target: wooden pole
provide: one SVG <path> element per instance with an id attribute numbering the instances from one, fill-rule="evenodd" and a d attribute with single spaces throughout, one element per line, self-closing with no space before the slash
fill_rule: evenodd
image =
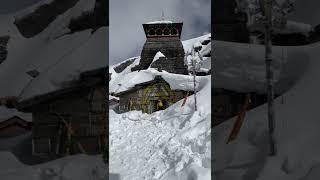
<path id="1" fill-rule="evenodd" d="M 194 63 L 195 59 L 195 52 L 193 49 L 192 58 L 193 73 L 194 88 L 194 99 L 195 103 L 194 101 L 195 105 L 195 111 L 197 111 L 197 105 L 196 90 L 196 76 L 195 61 Z"/>
<path id="2" fill-rule="evenodd" d="M 267 89 L 268 99 L 268 114 L 269 134 L 270 154 L 270 156 L 274 156 L 276 153 L 275 141 L 274 136 L 275 121 L 274 114 L 274 97 L 273 78 L 272 57 L 271 58 L 272 52 L 272 4 L 272 0 L 265 0 L 265 6 L 264 10 L 265 14 L 265 52 L 266 72 Z"/>

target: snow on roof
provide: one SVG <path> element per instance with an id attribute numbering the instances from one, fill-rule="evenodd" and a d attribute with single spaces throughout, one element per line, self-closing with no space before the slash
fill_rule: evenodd
<path id="1" fill-rule="evenodd" d="M 139 64 L 140 61 L 140 57 L 135 57 L 137 58 L 134 63 L 133 63 L 120 73 L 116 73 L 113 68 L 133 58 L 131 58 L 117 64 L 109 67 L 109 73 L 111 73 L 111 79 L 110 83 L 112 82 L 119 76 L 123 77 L 126 74 L 131 72 L 131 68 Z M 183 46 L 185 50 L 185 52 L 189 51 L 193 48 L 194 44 L 198 43 L 198 45 L 202 43 L 204 41 L 211 40 L 211 34 L 207 34 L 196 38 L 183 41 Z M 205 57 L 203 57 L 203 65 L 201 71 L 208 71 L 210 68 L 211 70 L 211 58 Z M 202 50 L 200 52 L 202 56 L 206 55 L 207 54 L 211 51 L 211 43 L 209 43 L 205 45 L 200 45 L 202 46 Z M 154 79 L 152 77 L 150 78 L 142 77 L 147 79 L 143 80 L 138 80 L 137 82 L 138 84 L 141 83 L 149 81 Z M 155 56 L 154 59 L 155 60 L 159 57 L 165 57 L 165 55 L 159 51 Z M 130 75 L 134 75 L 134 72 L 133 74 Z"/>
<path id="2" fill-rule="evenodd" d="M 79 75 L 83 72 L 96 69 L 103 67 L 106 67 L 107 53 L 108 48 L 105 42 L 107 38 L 107 28 L 101 28 L 91 35 L 91 30 L 84 31 L 76 34 L 71 37 L 64 37 L 59 40 L 56 45 L 63 46 L 67 48 L 70 43 L 70 38 L 77 40 L 82 40 L 78 46 L 70 48 L 60 59 L 55 57 L 53 58 L 49 56 L 46 61 L 52 64 L 41 71 L 39 76 L 29 81 L 27 85 L 24 88 L 19 97 L 23 100 L 34 97 L 34 96 L 51 92 L 64 88 L 67 82 L 79 79 Z M 48 54 L 52 54 L 57 51 L 62 50 L 59 48 L 50 48 Z"/>
<path id="3" fill-rule="evenodd" d="M 205 40 L 209 40 L 211 37 L 211 33 L 195 38 L 183 41 L 182 42 L 185 52 L 191 52 L 191 51 L 194 46 L 194 44 L 198 44 L 200 41 L 200 43 Z M 206 46 L 208 46 L 207 44 Z M 211 47 L 210 45 L 209 47 Z"/>
<path id="4" fill-rule="evenodd" d="M 198 40 L 197 42 L 193 44 L 193 48 L 197 48 L 202 47 L 202 45 Z"/>
<path id="5" fill-rule="evenodd" d="M 15 109 L 10 109 L 3 106 L 0 106 L 0 122 L 6 121 L 7 120 L 15 116 L 19 117 L 24 120 L 30 122 L 32 122 L 32 114 L 30 113 L 26 113 L 20 112 Z"/>
<path id="6" fill-rule="evenodd" d="M 151 64 L 156 61 L 161 57 L 165 57 L 165 55 L 160 51 L 158 51 L 154 57 L 152 63 Z"/>
<path id="7" fill-rule="evenodd" d="M 156 21 L 145 23 L 148 24 L 170 24 L 174 22 L 167 20 L 159 20 L 161 21 Z"/>
<path id="8" fill-rule="evenodd" d="M 133 63 L 132 63 L 122 71 L 123 72 L 118 73 L 114 70 L 114 66 L 115 67 L 123 63 L 124 62 L 119 63 L 115 65 L 110 66 L 109 69 L 109 73 L 111 73 L 111 80 L 114 79 L 121 74 L 125 74 L 131 72 L 131 68 L 139 64 L 141 58 L 140 57 L 139 55 L 138 57 L 134 57 L 134 59 L 135 59 Z M 124 61 L 127 61 L 133 59 L 131 58 L 128 59 Z"/>
<path id="9" fill-rule="evenodd" d="M 18 19 L 19 19 L 33 12 L 39 7 L 43 5 L 49 4 L 53 2 L 55 0 L 41 0 L 43 1 L 39 1 L 21 10 L 18 10 L 20 11 L 14 13 L 15 18 Z"/>
<path id="10" fill-rule="evenodd" d="M 6 28 L 5 35 L 9 35 L 10 39 L 7 46 L 8 52 L 7 59 L 0 65 L 0 86 L 5 88 L 0 88 L 0 97 L 11 96 L 19 97 L 19 100 L 23 100 L 54 91 L 65 88 L 69 81 L 77 80 L 82 72 L 103 68 L 107 66 L 108 50 L 107 43 L 105 43 L 108 39 L 108 27 L 100 28 L 92 34 L 91 30 L 87 30 L 67 35 L 68 29 L 68 25 L 71 19 L 78 16 L 85 11 L 94 8 L 95 0 L 80 0 L 76 5 L 57 17 L 46 29 L 36 36 L 27 39 L 22 36 L 14 25 L 14 15 L 0 16 L 1 24 L 6 24 Z M 33 78 L 26 73 L 31 70 L 35 70 L 40 73 L 38 77 Z M 32 8 L 23 11 L 30 12 Z M 7 83 L 9 78 L 13 83 Z M 44 4 L 51 1 L 45 1 Z M 22 15 L 22 12 L 16 13 Z"/>
<path id="11" fill-rule="evenodd" d="M 150 68 L 146 70 L 136 71 L 129 73 L 120 75 L 116 78 L 110 81 L 109 86 L 109 92 L 112 93 L 116 94 L 127 91 L 134 87 L 136 85 L 154 80 L 156 76 L 160 76 L 170 85 L 171 89 L 176 90 L 193 91 L 193 76 L 169 73 L 165 71 L 160 72 L 152 68 Z M 205 77 L 197 77 L 197 88 L 201 88 L 204 84 L 200 84 L 198 80 L 203 78 Z"/>
<path id="12" fill-rule="evenodd" d="M 119 97 L 114 96 L 110 95 L 109 96 L 109 100 L 116 99 L 114 100 L 119 100 Z"/>
<path id="13" fill-rule="evenodd" d="M 35 10 L 41 6 L 50 4 L 54 2 L 54 0 L 41 0 L 24 9 L 14 13 L 13 15 L 16 19 L 20 19 L 29 14 L 34 12 Z M 72 9 L 73 13 L 68 15 L 76 15 L 74 14 L 80 15 L 79 12 L 87 11 L 92 10 L 95 6 L 95 0 L 79 0 L 76 5 Z M 66 13 L 68 13 L 67 11 Z M 62 16 L 64 16 L 63 14 Z"/>

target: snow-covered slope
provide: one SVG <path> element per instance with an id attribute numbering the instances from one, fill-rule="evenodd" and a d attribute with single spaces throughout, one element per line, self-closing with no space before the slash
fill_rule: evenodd
<path id="1" fill-rule="evenodd" d="M 148 180 L 153 179 L 170 180 L 183 179 L 204 180 L 211 179 L 211 104 L 210 100 L 211 92 L 211 76 L 197 77 L 198 101 L 198 111 L 194 112 L 194 96 L 188 96 L 185 106 L 181 107 L 183 100 L 176 103 L 165 110 L 156 112 L 152 114 L 144 114 L 140 111 L 133 111 L 121 114 L 117 114 L 111 110 L 109 114 L 109 124 L 110 172 L 120 175 L 121 180 L 139 180 L 144 179 Z M 193 90 L 193 80 L 191 75 L 182 75 L 165 72 L 160 72 L 151 68 L 144 70 L 131 72 L 131 68 L 139 64 L 140 57 L 131 58 L 121 63 L 109 67 L 109 73 L 111 73 L 111 79 L 109 82 L 109 93 L 117 93 L 125 91 L 140 83 L 151 81 L 158 75 L 167 81 L 172 89 L 189 90 Z M 201 48 L 201 53 L 206 61 L 211 61 L 209 56 L 211 51 L 210 34 L 183 42 L 186 53 L 191 51 L 195 44 L 200 44 Z M 121 69 L 121 72 L 116 72 L 115 69 Z"/>
<path id="2" fill-rule="evenodd" d="M 211 112 L 207 110 L 211 108 L 211 103 L 208 99 L 211 95 L 211 76 L 207 76 L 199 79 L 200 84 L 204 84 L 197 94 L 198 102 L 198 111 L 194 112 L 194 100 L 193 96 L 188 97 L 186 104 L 182 107 L 182 100 L 169 107 L 168 109 L 151 114 L 142 114 L 141 111 L 134 111 L 122 114 L 117 114 L 112 110 L 109 115 L 109 126 L 110 172 L 120 174 L 121 180 L 159 179 L 167 180 L 174 179 L 186 179 L 203 180 L 210 179 L 211 159 Z"/>
<path id="3" fill-rule="evenodd" d="M 0 35 L 8 35 L 10 38 L 7 47 L 8 54 L 6 59 L 0 65 L 0 97 L 15 96 L 20 100 L 24 100 L 39 95 L 58 90 L 67 86 L 69 81 L 76 80 L 79 78 L 79 74 L 83 72 L 108 66 L 107 65 L 107 56 L 108 52 L 107 41 L 108 28 L 102 26 L 96 31 L 92 30 L 98 27 L 88 27 L 84 30 L 82 26 L 78 31 L 69 29 L 71 22 L 86 13 L 94 10 L 96 4 L 96 0 L 79 0 L 75 1 L 74 5 L 66 3 L 64 8 L 71 6 L 63 12 L 57 12 L 53 8 L 50 15 L 56 17 L 48 20 L 43 24 L 47 24 L 42 31 L 34 30 L 38 33 L 32 32 L 33 35 L 29 37 L 24 37 L 22 27 L 17 24 L 24 19 L 34 15 L 38 18 L 37 11 L 43 4 L 49 4 L 54 7 L 60 3 L 55 0 L 46 0 L 22 11 L 4 16 L 0 16 L 0 22 L 1 26 Z M 39 72 L 38 76 L 34 78 L 26 73 L 30 71 Z M 37 29 L 36 25 L 30 25 L 25 28 L 33 27 Z M 45 16 L 47 12 L 39 11 L 42 12 Z M 8 83 L 9 80 L 15 83 Z"/>
<path id="4" fill-rule="evenodd" d="M 28 166 L 21 163 L 10 153 L 6 152 L 0 152 L 0 157 L 1 161 L 0 166 L 0 170 L 1 180 L 20 180 L 24 179 L 33 180 L 52 180 L 56 179 L 75 180 L 105 180 L 107 176 L 107 167 L 102 161 L 101 156 L 91 156 L 81 155 L 71 156 L 61 159 L 53 161 L 48 163 L 32 166 Z"/>
<path id="5" fill-rule="evenodd" d="M 319 152 L 320 148 L 319 137 L 318 104 L 320 100 L 318 93 L 320 91 L 319 80 L 319 58 L 320 43 L 293 48 L 283 47 L 293 52 L 304 52 L 306 56 L 297 60 L 293 56 L 287 60 L 306 64 L 305 73 L 297 81 L 288 92 L 275 100 L 275 111 L 276 127 L 275 131 L 277 148 L 278 151 L 275 157 L 268 157 L 268 132 L 267 109 L 266 105 L 261 106 L 248 112 L 238 138 L 232 143 L 228 145 L 226 143 L 227 138 L 231 130 L 233 121 L 229 121 L 215 128 L 215 147 L 214 166 L 216 178 L 222 180 L 248 180 L 252 179 L 263 180 L 314 180 L 320 178 L 318 171 L 320 162 Z M 291 72 L 296 69 L 290 69 Z"/>
<path id="6" fill-rule="evenodd" d="M 213 56 L 214 60 L 213 65 L 213 70 L 214 74 L 213 79 L 213 87 L 218 88 L 223 88 L 240 92 L 260 92 L 265 93 L 265 61 L 264 52 L 265 48 L 263 45 L 238 43 L 219 41 L 214 41 L 214 51 Z M 272 54 L 274 73 L 274 80 L 276 83 L 275 89 L 277 94 L 280 94 L 291 88 L 294 83 L 298 80 L 305 71 L 308 64 L 304 60 L 309 58 L 309 54 L 305 50 L 305 49 L 298 46 L 273 46 L 273 56 Z"/>

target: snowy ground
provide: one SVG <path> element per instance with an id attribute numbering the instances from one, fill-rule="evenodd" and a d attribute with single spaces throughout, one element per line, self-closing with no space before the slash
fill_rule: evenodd
<path id="1" fill-rule="evenodd" d="M 143 114 L 139 111 L 135 111 L 122 114 L 117 114 L 111 110 L 109 117 L 109 122 L 110 172 L 120 174 L 121 180 L 146 180 L 157 179 L 168 180 L 179 179 L 183 180 L 189 178 L 199 180 L 211 179 L 211 111 L 211 103 L 208 99 L 211 95 L 211 75 L 201 79 L 204 85 L 197 95 L 198 99 L 198 111 L 194 112 L 194 100 L 192 95 L 187 100 L 185 106 L 181 107 L 182 101 L 180 101 L 165 110 L 150 114 Z"/>
<path id="2" fill-rule="evenodd" d="M 23 164 L 16 159 L 11 153 L 7 152 L 0 152 L 0 157 L 1 161 L 0 166 L 0 174 L 1 180 L 20 180 L 24 179 L 33 180 L 105 180 L 107 176 L 107 167 L 102 161 L 102 156 L 90 156 L 82 155 L 72 156 L 47 163 L 33 166 L 28 166 Z"/>
<path id="3" fill-rule="evenodd" d="M 287 59 L 294 62 L 298 60 L 305 65 L 304 71 L 295 82 L 291 89 L 282 96 L 276 99 L 275 104 L 276 130 L 275 134 L 278 153 L 275 157 L 268 157 L 267 114 L 266 104 L 248 112 L 238 138 L 230 144 L 226 144 L 227 138 L 231 130 L 234 119 L 223 124 L 215 129 L 215 133 L 214 166 L 216 179 L 223 180 L 271 180 L 315 180 L 320 179 L 319 168 L 320 170 L 320 153 L 319 132 L 318 106 L 320 99 L 318 92 L 320 91 L 319 80 L 319 58 L 320 43 L 316 43 L 308 46 L 292 47 L 283 47 L 290 51 L 304 52 L 307 56 L 301 56 L 301 58 L 291 58 Z M 294 71 L 293 66 L 289 66 L 289 70 Z"/>

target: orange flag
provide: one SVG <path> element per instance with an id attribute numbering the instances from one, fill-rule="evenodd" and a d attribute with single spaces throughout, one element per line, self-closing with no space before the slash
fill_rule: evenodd
<path id="1" fill-rule="evenodd" d="M 184 100 L 181 106 L 182 108 L 184 106 L 187 100 L 189 92 L 185 95 L 185 96 Z"/>
<path id="2" fill-rule="evenodd" d="M 235 123 L 234 124 L 233 128 L 230 134 L 228 139 L 227 144 L 236 139 L 242 125 L 246 114 L 246 112 L 249 106 L 250 102 L 250 94 L 247 94 L 245 101 L 245 102 L 242 107 L 240 112 Z"/>

